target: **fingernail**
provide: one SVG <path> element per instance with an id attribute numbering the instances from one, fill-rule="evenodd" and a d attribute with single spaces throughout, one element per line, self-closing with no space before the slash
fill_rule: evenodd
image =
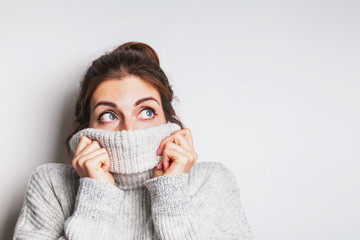
<path id="1" fill-rule="evenodd" d="M 157 165 L 157 169 L 160 169 L 161 162 Z"/>
<path id="2" fill-rule="evenodd" d="M 157 151 L 157 155 L 159 155 L 159 149 L 161 148 L 158 148 Z"/>

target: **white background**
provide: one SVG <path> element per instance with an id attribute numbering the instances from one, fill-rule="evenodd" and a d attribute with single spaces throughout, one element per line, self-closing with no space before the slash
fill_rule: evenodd
<path id="1" fill-rule="evenodd" d="M 175 94 L 179 99 L 174 105 L 185 125 L 191 129 L 199 161 L 218 161 L 230 168 L 237 177 L 241 193 L 241 201 L 249 223 L 257 239 L 360 239 L 360 195 L 359 191 L 360 109 L 360 6 L 359 1 L 222 1 L 0 1 L 0 76 L 1 124 L 0 239 L 11 239 L 24 196 L 29 175 L 37 165 L 48 162 L 70 162 L 65 153 L 64 140 L 68 134 L 80 80 L 87 67 L 100 55 L 127 41 L 142 41 L 153 47 L 159 55 L 161 65 L 173 85 Z"/>

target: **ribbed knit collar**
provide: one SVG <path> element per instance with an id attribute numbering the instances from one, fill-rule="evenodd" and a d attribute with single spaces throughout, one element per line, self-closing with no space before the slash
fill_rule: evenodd
<path id="1" fill-rule="evenodd" d="M 180 125 L 170 122 L 147 128 L 133 130 L 111 131 L 92 128 L 86 128 L 79 131 L 73 135 L 69 143 L 73 156 L 81 137 L 85 136 L 92 140 L 96 140 L 99 144 L 107 150 L 110 161 L 110 172 L 112 172 L 117 186 L 123 189 L 127 189 L 136 188 L 142 186 L 145 181 L 153 177 L 153 170 L 160 161 L 162 156 L 158 156 L 156 153 L 161 141 L 175 131 L 181 129 Z"/>

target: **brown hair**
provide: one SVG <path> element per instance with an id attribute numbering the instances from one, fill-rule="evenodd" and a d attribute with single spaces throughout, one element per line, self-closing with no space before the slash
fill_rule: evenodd
<path id="1" fill-rule="evenodd" d="M 172 85 L 170 85 L 167 77 L 160 67 L 160 62 L 157 53 L 147 44 L 139 42 L 127 42 L 115 48 L 112 52 L 106 53 L 92 62 L 91 66 L 87 70 L 80 84 L 79 95 L 77 99 L 75 109 L 73 121 L 72 132 L 66 139 L 66 145 L 69 157 L 71 155 L 69 141 L 76 132 L 88 127 L 90 116 L 90 99 L 98 85 L 103 82 L 110 79 L 122 79 L 131 75 L 138 76 L 144 81 L 152 85 L 159 93 L 161 100 L 163 110 L 166 121 L 177 123 L 183 130 L 184 126 L 176 114 L 171 103 L 174 98 L 173 94 Z"/>

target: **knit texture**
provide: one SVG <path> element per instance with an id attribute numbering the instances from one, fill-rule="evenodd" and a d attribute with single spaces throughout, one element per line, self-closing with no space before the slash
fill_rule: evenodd
<path id="1" fill-rule="evenodd" d="M 77 146 L 82 136 L 86 136 L 92 140 L 99 142 L 100 146 L 110 150 L 108 151 L 110 162 L 110 172 L 129 174 L 141 172 L 155 167 L 160 162 L 161 156 L 156 155 L 156 151 L 160 144 L 161 140 L 175 131 L 181 129 L 179 125 L 174 123 L 169 122 L 169 123 L 159 125 L 147 128 L 134 130 L 110 131 L 92 128 L 87 128 L 79 131 L 71 138 L 70 143 L 72 154 L 74 155 Z"/>
<path id="2" fill-rule="evenodd" d="M 82 135 L 97 140 L 108 152 L 111 159 L 111 164 L 119 164 L 111 168 L 115 181 L 115 185 L 85 177 L 81 178 L 70 164 L 50 163 L 43 164 L 36 168 L 30 175 L 22 208 L 15 228 L 14 239 L 70 239 L 74 240 L 91 239 L 167 239 L 199 239 L 254 239 L 240 202 L 240 193 L 238 185 L 234 176 L 229 169 L 219 162 L 201 162 L 197 161 L 188 173 L 161 176 L 154 178 L 153 169 L 160 159 L 155 155 L 161 140 L 179 128 L 171 123 L 167 123 L 150 128 L 112 133 L 107 131 L 95 129 L 88 129 L 76 135 L 71 140 L 73 153 Z M 129 161 L 136 158 L 139 164 L 133 164 Z M 142 139 L 152 139 L 150 142 Z M 139 161 L 143 158 L 144 164 Z M 148 149 L 143 151 L 138 149 Z M 124 166 L 125 170 L 120 167 Z"/>

